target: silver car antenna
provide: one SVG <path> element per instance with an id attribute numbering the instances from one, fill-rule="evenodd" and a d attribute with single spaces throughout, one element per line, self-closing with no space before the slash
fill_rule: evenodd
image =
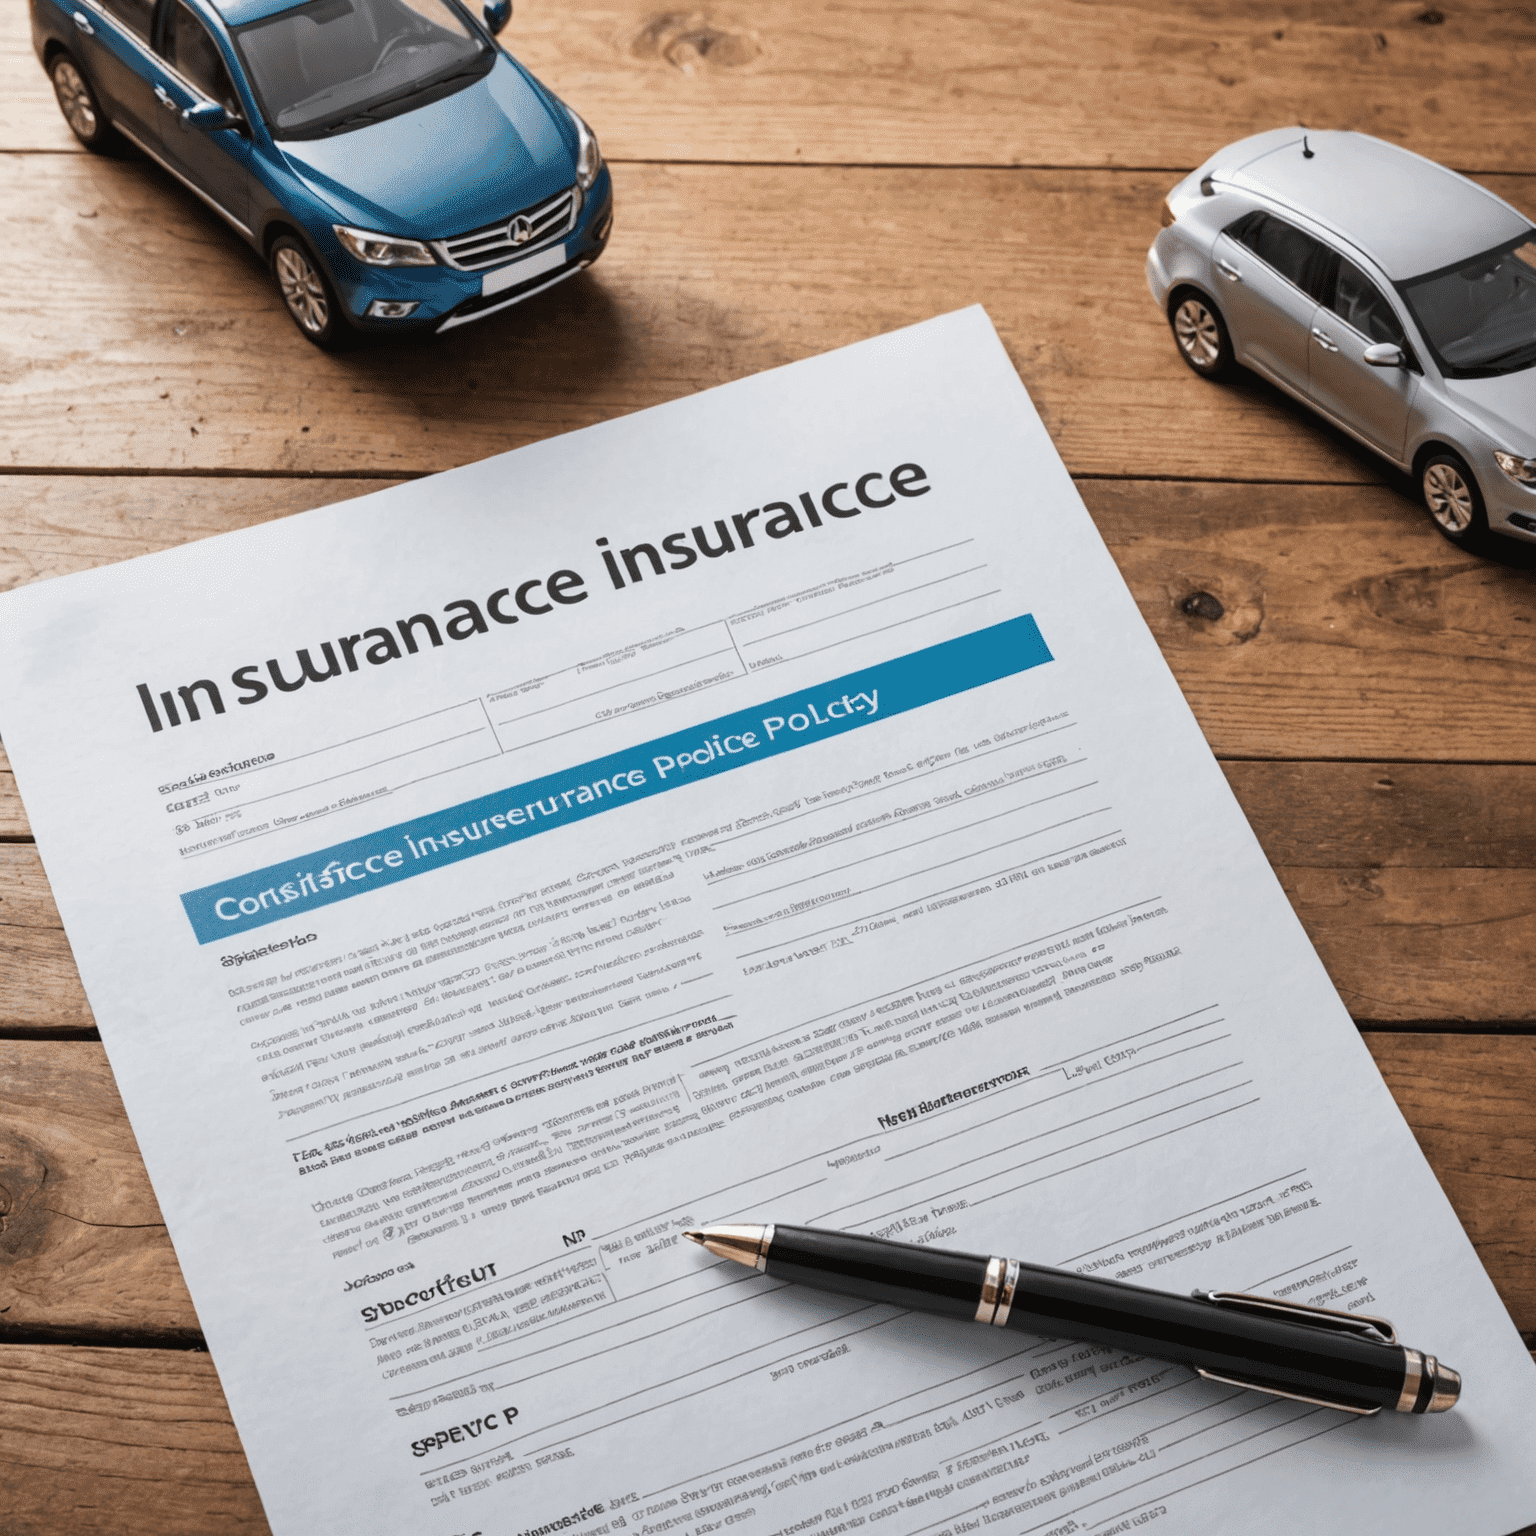
<path id="1" fill-rule="evenodd" d="M 1304 158 L 1310 159 L 1315 157 L 1315 152 L 1310 149 L 1307 135 L 1304 135 L 1303 142 L 1303 149 L 1302 151 Z"/>

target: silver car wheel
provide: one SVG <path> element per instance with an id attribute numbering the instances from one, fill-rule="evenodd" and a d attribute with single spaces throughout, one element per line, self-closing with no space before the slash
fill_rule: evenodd
<path id="1" fill-rule="evenodd" d="M 1442 460 L 1430 464 L 1423 475 L 1423 489 L 1427 508 L 1437 524 L 1449 534 L 1463 534 L 1471 527 L 1475 514 L 1475 503 L 1471 487 L 1453 465 Z"/>
<path id="2" fill-rule="evenodd" d="M 90 90 L 74 64 L 69 59 L 59 59 L 52 72 L 52 81 L 59 106 L 68 124 L 77 137 L 87 142 L 93 139 L 98 131 L 99 121 Z"/>
<path id="3" fill-rule="evenodd" d="M 1221 353 L 1221 336 L 1216 320 L 1207 306 L 1198 299 L 1192 297 L 1184 300 L 1174 312 L 1173 327 L 1177 342 L 1187 359 L 1198 369 L 1211 369 L 1216 363 Z"/>
<path id="4" fill-rule="evenodd" d="M 329 319 L 329 304 L 323 283 L 318 273 L 299 251 L 290 246 L 285 246 L 276 253 L 274 266 L 281 293 L 292 316 L 305 332 L 317 336 L 325 330 Z"/>

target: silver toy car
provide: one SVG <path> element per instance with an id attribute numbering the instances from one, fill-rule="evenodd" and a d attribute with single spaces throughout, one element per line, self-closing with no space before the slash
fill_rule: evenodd
<path id="1" fill-rule="evenodd" d="M 1296 127 L 1259 134 L 1225 147 L 1173 188 L 1162 206 L 1163 227 L 1147 255 L 1147 280 L 1187 364 L 1207 379 L 1229 375 L 1239 362 L 1257 372 L 1414 477 L 1435 524 L 1455 543 L 1475 543 L 1488 531 L 1536 541 L 1536 229 L 1516 209 L 1466 178 L 1394 145 L 1354 132 L 1311 132 Z"/>

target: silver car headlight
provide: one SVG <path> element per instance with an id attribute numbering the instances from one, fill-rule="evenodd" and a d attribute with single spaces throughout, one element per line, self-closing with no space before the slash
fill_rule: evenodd
<path id="1" fill-rule="evenodd" d="M 392 267 L 430 266 L 436 264 L 436 258 L 427 246 L 419 241 L 334 224 L 334 232 L 345 249 L 358 260 L 371 266 Z"/>
<path id="2" fill-rule="evenodd" d="M 580 116 L 568 107 L 567 111 L 576 130 L 578 146 L 576 164 L 577 181 L 583 192 L 589 191 L 603 167 L 603 159 L 595 136 Z"/>
<path id="3" fill-rule="evenodd" d="M 1519 457 L 1502 451 L 1496 451 L 1494 456 L 1499 467 L 1505 475 L 1526 488 L 1536 489 L 1536 459 Z"/>

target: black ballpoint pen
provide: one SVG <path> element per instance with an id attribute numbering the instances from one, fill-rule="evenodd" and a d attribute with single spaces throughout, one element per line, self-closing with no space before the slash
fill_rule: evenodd
<path id="1" fill-rule="evenodd" d="M 834 1231 L 771 1225 L 719 1225 L 683 1234 L 713 1252 L 781 1279 L 860 1298 L 1045 1336 L 1093 1342 L 1186 1365 L 1207 1379 L 1369 1417 L 1385 1409 L 1401 1413 L 1443 1412 L 1455 1405 L 1460 1391 L 1460 1375 L 1423 1352 L 1400 1345 L 1387 1320 L 1239 1293 L 1197 1292 L 1185 1296 L 999 1257 L 967 1254 Z"/>

